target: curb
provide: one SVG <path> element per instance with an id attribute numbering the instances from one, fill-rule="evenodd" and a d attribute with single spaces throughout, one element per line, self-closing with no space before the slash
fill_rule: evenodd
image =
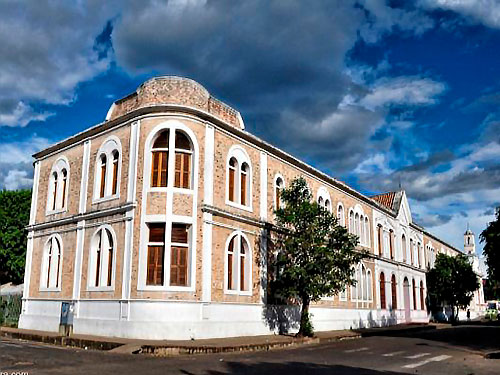
<path id="1" fill-rule="evenodd" d="M 108 351 L 111 353 L 132 354 L 143 354 L 161 357 L 166 357 L 188 355 L 226 353 L 266 351 L 289 348 L 361 338 L 361 334 L 351 334 L 329 337 L 295 338 L 289 341 L 273 342 L 250 344 L 219 346 L 202 345 L 198 346 L 176 345 L 144 345 L 131 343 L 127 344 L 109 341 L 96 341 L 87 339 L 54 335 L 48 335 L 0 330 L 0 336 L 16 339 L 39 342 L 47 344 L 85 349 Z"/>

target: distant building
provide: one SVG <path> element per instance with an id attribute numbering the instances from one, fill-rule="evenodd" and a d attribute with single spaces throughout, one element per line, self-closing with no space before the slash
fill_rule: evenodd
<path id="1" fill-rule="evenodd" d="M 239 112 L 214 98 L 198 82 L 178 77 L 158 77 L 145 82 L 133 94 L 114 102 L 104 122 L 35 154 L 33 195 L 29 228 L 21 328 L 58 331 L 61 313 L 72 314 L 74 333 L 149 339 L 183 339 L 266 334 L 277 329 L 276 318 L 267 307 L 267 260 L 274 209 L 280 205 L 279 191 L 298 176 L 305 177 L 317 202 L 336 214 L 340 223 L 359 236 L 359 249 L 367 250 L 371 255 L 356 266 L 357 283 L 336 296 L 323 299 L 311 308 L 316 330 L 342 329 L 407 322 L 427 322 L 425 270 L 433 265 L 436 253 L 457 254 L 458 250 L 432 235 L 413 222 L 405 191 L 391 192 L 370 198 L 247 132 Z"/>

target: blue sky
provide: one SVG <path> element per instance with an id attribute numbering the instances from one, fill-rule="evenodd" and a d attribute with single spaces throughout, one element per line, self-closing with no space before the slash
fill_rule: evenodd
<path id="1" fill-rule="evenodd" d="M 254 0 L 244 1 L 81 1 L 72 2 L 39 1 L 0 1 L 0 152 L 0 188 L 15 189 L 32 185 L 32 153 L 102 121 L 113 101 L 133 92 L 144 80 L 156 75 L 180 75 L 196 79 L 215 96 L 241 111 L 248 130 L 367 194 L 396 190 L 400 184 L 407 191 L 415 221 L 457 247 L 462 248 L 466 223 L 477 235 L 494 217 L 494 207 L 500 205 L 500 4 L 493 0 L 438 0 L 394 1 L 376 0 L 280 1 Z"/>

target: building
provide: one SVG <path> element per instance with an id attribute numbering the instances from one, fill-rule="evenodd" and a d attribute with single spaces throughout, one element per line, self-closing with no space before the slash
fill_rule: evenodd
<path id="1" fill-rule="evenodd" d="M 305 178 L 319 203 L 336 213 L 341 224 L 360 237 L 360 247 L 369 251 L 370 257 L 359 264 L 356 272 L 358 283 L 334 298 L 325 298 L 311 308 L 315 329 L 323 330 L 429 321 L 425 305 L 425 267 L 432 263 L 436 252 L 459 252 L 413 223 L 405 192 L 398 192 L 368 197 L 245 131 L 243 119 L 237 111 L 211 96 L 202 86 L 192 80 L 176 77 L 159 77 L 147 81 L 132 94 L 114 103 L 102 123 L 35 154 L 33 195 L 29 228 L 23 307 L 19 327 L 57 332 L 62 311 L 71 313 L 74 333 L 149 339 L 181 339 L 266 334 L 280 328 L 283 316 L 293 321 L 296 312 L 293 307 L 274 307 L 266 304 L 269 225 L 273 223 L 273 210 L 279 203 L 278 191 L 299 175 Z"/>

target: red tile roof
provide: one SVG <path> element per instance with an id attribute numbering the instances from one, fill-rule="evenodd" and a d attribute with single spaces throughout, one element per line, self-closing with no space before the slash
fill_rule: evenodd
<path id="1" fill-rule="evenodd" d="M 373 196 L 371 198 L 382 205 L 386 207 L 390 210 L 397 210 L 397 207 L 394 207 L 395 200 L 397 192 L 389 192 L 385 193 Z"/>

